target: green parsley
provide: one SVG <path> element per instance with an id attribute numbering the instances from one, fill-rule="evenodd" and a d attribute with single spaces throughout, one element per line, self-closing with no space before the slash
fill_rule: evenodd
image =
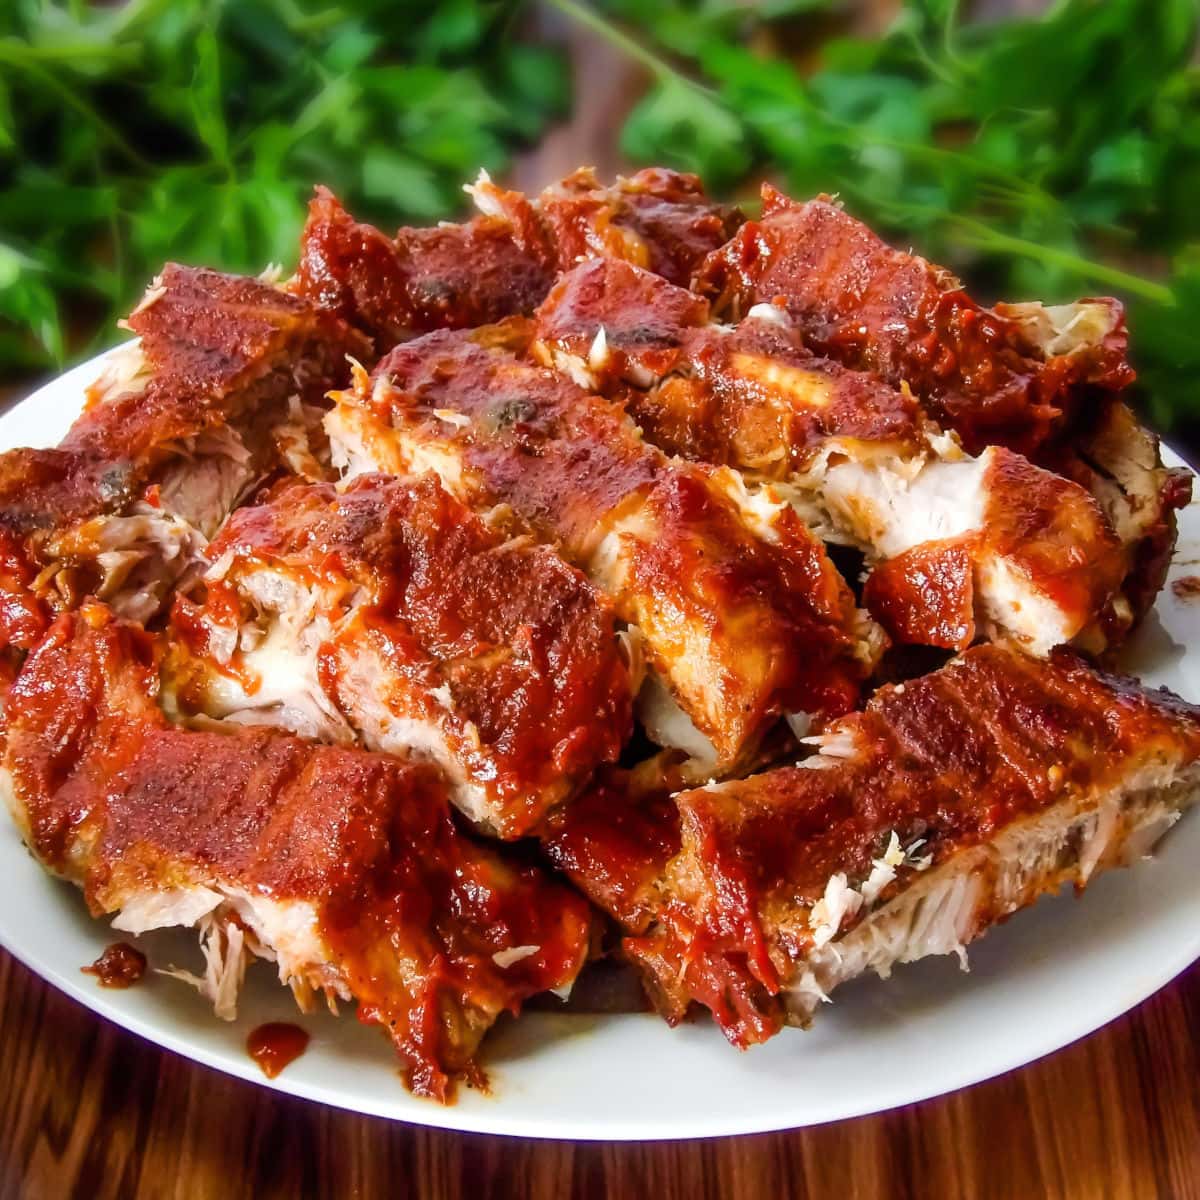
<path id="1" fill-rule="evenodd" d="M 82 0 L 8 0 L 0 6 L 0 364 L 9 371 L 43 369 L 115 336 L 113 324 L 166 259 L 258 272 L 269 260 L 292 264 L 306 200 L 318 180 L 337 189 L 351 206 L 386 225 L 435 221 L 463 207 L 461 185 L 482 167 L 503 171 L 513 147 L 533 140 L 568 103 L 568 82 L 561 54 L 518 37 L 516 3 L 278 0 L 130 0 L 116 5 Z"/>

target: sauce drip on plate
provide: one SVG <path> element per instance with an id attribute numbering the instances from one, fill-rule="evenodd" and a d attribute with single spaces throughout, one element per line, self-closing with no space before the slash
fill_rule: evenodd
<path id="1" fill-rule="evenodd" d="M 310 1040 L 310 1035 L 300 1027 L 289 1023 L 268 1023 L 255 1028 L 248 1036 L 246 1046 L 249 1055 L 268 1078 L 274 1078 L 305 1051 Z"/>
<path id="2" fill-rule="evenodd" d="M 147 963 L 145 955 L 127 943 L 121 942 L 108 946 L 99 957 L 89 966 L 82 968 L 83 972 L 96 976 L 100 986 L 121 989 L 130 987 L 141 979 L 145 971 Z"/>

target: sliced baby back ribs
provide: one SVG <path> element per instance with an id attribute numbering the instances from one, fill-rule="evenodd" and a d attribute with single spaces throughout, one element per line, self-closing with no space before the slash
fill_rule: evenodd
<path id="1" fill-rule="evenodd" d="M 675 795 L 681 848 L 652 886 L 640 875 L 638 921 L 616 908 L 634 932 L 623 948 L 643 969 L 660 1010 L 674 1022 L 695 1002 L 710 1008 L 729 1039 L 739 1047 L 765 1039 L 786 1023 L 805 1024 L 833 987 L 871 969 L 885 978 L 894 965 L 930 955 L 957 953 L 996 922 L 1068 882 L 1081 889 L 1102 869 L 1138 861 L 1196 798 L 1200 787 L 1200 710 L 1168 694 L 1092 670 L 1067 650 L 1042 661 L 999 646 L 975 647 L 933 674 L 880 690 L 863 711 L 844 718 L 816 739 L 818 753 L 796 765 Z M 620 846 L 605 867 L 611 877 L 631 856 Z M 589 845 L 604 862 L 605 846 L 593 838 Z"/>
<path id="2" fill-rule="evenodd" d="M 273 961 L 303 1008 L 320 992 L 330 1001 L 355 1000 L 360 1019 L 380 1026 L 396 1046 L 409 1085 L 416 1093 L 447 1100 L 458 1077 L 483 1082 L 475 1057 L 481 1039 L 497 1016 L 538 991 L 568 988 L 587 955 L 591 920 L 584 900 L 528 866 L 516 866 L 457 830 L 437 772 L 390 756 L 312 743 L 277 731 L 231 727 L 208 733 L 170 727 L 155 703 L 155 648 L 149 637 L 94 603 L 59 618 L 10 690 L 3 778 L 5 796 L 30 847 L 48 868 L 82 886 L 92 915 L 115 915 L 114 926 L 132 933 L 174 925 L 200 928 L 207 966 L 202 978 L 191 977 L 225 1019 L 232 1019 L 244 970 L 254 955 Z"/>
<path id="3" fill-rule="evenodd" d="M 870 370 L 893 385 L 910 387 L 941 427 L 954 430 L 972 454 L 989 445 L 1005 446 L 1092 489 L 1122 539 L 1127 567 L 1126 592 L 1135 620 L 1145 613 L 1161 585 L 1176 535 L 1175 511 L 1188 502 L 1190 477 L 1163 469 L 1157 439 L 1139 426 L 1119 394 L 1135 378 L 1127 359 L 1127 334 L 1121 304 L 1109 298 L 1083 300 L 1071 305 L 999 304 L 988 310 L 971 299 L 951 274 L 916 255 L 895 250 L 825 197 L 798 204 L 766 186 L 762 220 L 746 224 L 699 272 L 698 285 L 722 317 L 738 316 L 759 302 L 778 303 L 791 314 L 811 347 L 850 366 Z"/>
<path id="4" fill-rule="evenodd" d="M 348 375 L 347 354 L 364 353 L 364 342 L 336 318 L 261 281 L 168 264 L 128 322 L 141 339 L 111 358 L 85 409 L 56 449 L 17 449 L 0 456 L 0 531 L 12 566 L 4 573 L 11 606 L 46 616 L 95 592 L 132 619 L 145 620 L 157 613 L 169 591 L 193 571 L 205 541 L 255 483 L 272 470 L 318 471 L 323 442 L 319 408 L 324 392 Z M 4 632 L 11 647 L 27 650 L 30 637 L 11 627 Z"/>
<path id="5" fill-rule="evenodd" d="M 496 185 L 484 173 L 468 190 L 480 213 L 465 223 L 400 229 L 394 238 L 353 219 L 326 189 L 318 189 L 303 236 L 295 290 L 371 336 L 380 355 L 402 341 L 432 330 L 470 328 L 530 313 L 545 296 L 557 273 L 588 257 L 611 256 L 628 259 L 685 285 L 701 262 L 734 232 L 738 219 L 731 211 L 711 203 L 695 177 L 659 169 L 642 171 L 605 188 L 591 171 L 581 169 L 534 200 Z"/>
<path id="6" fill-rule="evenodd" d="M 1029 321 L 984 308 L 967 296 L 953 275 L 915 255 L 896 251 L 826 197 L 799 204 L 764 184 L 762 219 L 745 224 L 728 244 L 712 256 L 699 274 L 698 286 L 722 316 L 739 317 L 755 304 L 779 302 L 789 311 L 814 349 L 855 368 L 870 370 L 895 386 L 906 383 L 943 427 L 957 432 L 970 452 L 997 443 L 1031 454 L 1073 419 L 1092 386 L 1116 392 L 1134 379 L 1127 361 L 1123 312 L 1115 300 L 1082 301 L 1070 318 L 1056 309 L 1073 331 L 1059 339 L 1030 337 Z"/>
<path id="7" fill-rule="evenodd" d="M 1070 640 L 1098 650 L 1119 640 L 1129 625 L 1130 603 L 1119 594 L 1127 558 L 1098 503 L 1081 486 L 998 446 L 972 457 L 930 420 L 912 393 L 813 353 L 784 309 L 758 304 L 736 327 L 711 324 L 704 301 L 624 262 L 598 260 L 562 276 L 537 314 L 535 353 L 587 385 L 621 396 L 650 441 L 675 455 L 735 468 L 754 481 L 770 481 L 818 534 L 863 550 L 874 569 L 865 591 L 868 607 L 895 640 L 965 648 L 978 633 L 1007 634 L 1039 654 Z"/>
<path id="8" fill-rule="evenodd" d="M 329 742 L 360 740 L 369 748 L 429 759 L 444 770 L 453 802 L 478 825 L 505 838 L 522 835 L 602 763 L 615 761 L 632 727 L 631 679 L 608 602 L 549 548 L 491 530 L 430 473 L 418 478 L 362 475 L 340 494 L 331 485 L 285 482 L 259 503 L 236 510 L 209 549 L 204 602 L 178 601 L 171 621 L 175 643 L 164 670 L 175 702 L 184 713 L 279 726 Z"/>
<path id="9" fill-rule="evenodd" d="M 353 219 L 327 189 L 318 188 L 302 238 L 300 266 L 294 286 L 296 291 L 370 335 L 380 355 L 397 343 L 433 329 L 474 327 L 533 310 L 553 281 L 552 252 L 543 244 L 544 234 L 525 196 L 506 192 L 504 210 L 478 216 L 462 224 L 443 223 L 429 228 L 401 228 L 394 238 Z"/>
<path id="10" fill-rule="evenodd" d="M 653 703 L 646 715 L 653 737 L 728 766 L 750 749 L 780 714 L 802 710 L 824 720 L 853 706 L 870 657 L 850 593 L 816 540 L 782 503 L 762 503 L 733 472 L 675 462 L 644 442 L 620 406 L 585 392 L 563 375 L 523 362 L 510 348 L 526 331 L 510 328 L 430 335 L 398 348 L 338 400 L 327 425 L 337 459 L 348 472 L 434 470 L 450 490 L 494 523 L 552 543 L 611 598 L 618 616 L 640 630 L 654 678 L 648 686 L 661 702 L 664 684 L 680 707 Z"/>
<path id="11" fill-rule="evenodd" d="M 542 192 L 536 204 L 554 246 L 558 270 L 565 271 L 583 260 L 604 257 L 628 261 L 685 287 L 705 258 L 732 236 L 743 218 L 736 209 L 711 202 L 697 177 L 661 168 L 644 169 L 607 187 L 601 185 L 591 169 L 583 168 Z"/>

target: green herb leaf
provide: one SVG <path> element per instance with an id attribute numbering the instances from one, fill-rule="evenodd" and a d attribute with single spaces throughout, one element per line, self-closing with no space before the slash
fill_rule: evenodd
<path id="1" fill-rule="evenodd" d="M 0 304 L 0 368 L 50 367 L 65 354 L 89 351 L 97 328 L 105 340 L 115 336 L 114 318 L 129 309 L 147 280 L 169 258 L 240 270 L 257 270 L 269 259 L 294 263 L 305 202 L 318 181 L 336 189 L 351 208 L 387 227 L 450 216 L 465 205 L 461 184 L 484 166 L 501 171 L 515 147 L 536 137 L 570 102 L 562 54 L 524 39 L 518 0 L 452 0 L 444 4 L 367 0 L 356 4 L 293 0 L 14 0 L 0 6 L 0 215 L 7 281 Z M 72 316 L 69 348 L 59 310 Z"/>

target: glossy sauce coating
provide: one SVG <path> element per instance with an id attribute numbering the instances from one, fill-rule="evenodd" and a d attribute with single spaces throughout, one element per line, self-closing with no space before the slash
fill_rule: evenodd
<path id="1" fill-rule="evenodd" d="M 207 436 L 215 460 L 240 448 L 246 456 L 241 466 L 251 477 L 278 464 L 279 453 L 270 432 L 274 423 L 286 420 L 292 396 L 315 401 L 348 373 L 345 355 L 366 353 L 366 343 L 334 317 L 257 280 L 168 264 L 129 323 L 140 337 L 146 381 L 113 386 L 111 395 L 96 395 L 55 449 L 17 449 L 0 456 L 0 535 L 7 551 L 0 578 L 5 618 L 0 623 L 0 652 L 16 658 L 30 643 L 30 630 L 51 612 L 74 606 L 98 585 L 97 558 L 103 549 L 104 522 L 81 526 L 82 522 L 127 511 L 137 500 L 162 508 L 157 482 L 193 447 L 188 464 L 203 478 Z M 35 596 L 28 587 L 49 562 L 65 569 Z M 207 518 L 217 522 L 225 513 L 210 511 Z"/>
<path id="2" fill-rule="evenodd" d="M 765 319 L 745 320 L 728 334 L 712 327 L 688 333 L 683 352 L 689 364 L 687 385 L 680 385 L 692 412 L 681 432 L 684 445 L 709 437 L 714 444 L 727 446 L 732 464 L 779 474 L 785 469 L 804 471 L 813 457 L 831 438 L 886 446 L 897 453 L 919 453 L 928 422 L 911 392 L 890 387 L 869 373 L 851 370 L 809 351 L 797 330 Z M 663 420 L 654 410 L 662 402 L 652 392 L 635 411 L 658 423 Z M 678 405 L 678 397 L 666 402 L 668 413 Z M 706 424 L 712 433 L 701 432 Z"/>
<path id="3" fill-rule="evenodd" d="M 988 497 L 984 515 L 984 535 L 994 552 L 1018 562 L 1040 591 L 1064 611 L 1082 620 L 1103 610 L 1106 602 L 1120 587 L 1127 568 L 1124 549 L 1093 497 L 1083 488 L 1033 464 L 1021 456 L 1000 448 L 991 451 L 985 481 Z"/>
<path id="4" fill-rule="evenodd" d="M 535 992 L 571 985 L 590 949 L 588 904 L 507 847 L 504 854 L 462 832 L 436 769 L 261 729 L 187 730 L 168 724 L 156 704 L 162 646 L 91 602 L 50 626 L 51 609 L 77 606 L 97 579 L 69 564 L 50 599 L 31 591 L 47 541 L 84 517 L 164 504 L 163 470 L 180 452 L 229 435 L 249 454 L 251 483 L 279 467 L 273 429 L 295 395 L 313 405 L 346 376 L 346 355 L 370 363 L 399 341 L 538 313 L 539 349 L 573 356 L 607 393 L 602 397 L 530 362 L 531 324 L 427 336 L 390 353 L 360 401 L 459 481 L 359 479 L 346 490 L 288 482 L 233 515 L 209 553 L 226 571 L 199 606 L 181 599 L 176 628 L 196 656 L 210 654 L 213 624 L 233 628 L 252 615 L 238 573 L 279 568 L 322 593 L 322 615 L 343 626 L 319 648 L 320 682 L 336 707 L 349 712 L 356 687 L 346 656 L 369 646 L 404 701 L 444 695 L 464 722 L 463 761 L 495 790 L 513 835 L 536 831 L 550 860 L 621 923 L 670 1020 L 700 1000 L 739 1045 L 766 1037 L 782 1019 L 778 993 L 809 942 L 805 918 L 835 870 L 860 881 L 894 832 L 921 838 L 939 863 L 1076 788 L 1106 787 L 1139 764 L 1200 749 L 1196 710 L 1095 675 L 1066 654 L 1040 665 L 993 648 L 971 651 L 949 671 L 890 690 L 835 727 L 859 752 L 820 771 L 786 768 L 673 797 L 606 768 L 570 808 L 560 804 L 593 769 L 614 759 L 629 728 L 628 672 L 615 647 L 613 613 L 558 553 L 605 580 L 615 612 L 644 631 L 652 666 L 702 683 L 681 698 L 728 768 L 785 711 L 828 720 L 857 706 L 865 673 L 850 594 L 815 538 L 768 494 L 748 496 L 724 463 L 783 479 L 833 436 L 911 451 L 924 435 L 924 406 L 975 449 L 998 439 L 1083 474 L 1060 444 L 1092 401 L 1129 382 L 1119 305 L 1104 343 L 1083 353 L 1043 354 L 1018 307 L 983 310 L 937 267 L 894 251 L 823 200 L 800 207 L 768 189 L 763 217 L 731 240 L 741 217 L 710 202 L 694 177 L 653 169 L 604 188 L 585 170 L 531 201 L 478 183 L 486 217 L 389 236 L 353 221 L 324 190 L 314 202 L 294 289 L 169 264 L 131 320 L 153 376 L 145 389 L 94 398 L 59 448 L 0 457 L 0 671 L 6 684 L 32 649 L 8 699 L 5 761 L 30 843 L 46 863 L 82 883 L 92 912 L 110 914 L 149 892 L 219 887 L 281 904 L 317 941 L 302 987 L 348 989 L 394 1042 L 413 1090 L 447 1100 L 458 1078 L 484 1084 L 474 1051 L 491 1022 Z M 1086 497 L 1010 453 L 994 456 L 984 532 L 903 554 L 872 573 L 864 599 L 897 639 L 961 648 L 974 636 L 973 574 L 984 552 L 1013 558 L 1062 609 L 1088 613 L 1105 602 L 1129 553 L 1151 598 L 1169 554 L 1184 482 L 1168 475 L 1158 490 L 1159 516 L 1131 551 L 1097 529 Z M 302 1029 L 261 1027 L 247 1045 L 269 1076 L 284 1066 Z M 766 300 L 797 322 L 745 318 L 733 329 L 710 326 L 709 297 L 724 316 Z M 261 687 L 237 656 L 221 668 Z M 134 962 L 112 947 L 111 973 Z"/>
<path id="5" fill-rule="evenodd" d="M 590 171 L 579 171 L 543 193 L 536 203 L 482 179 L 471 188 L 487 213 L 464 223 L 422 229 L 402 228 L 394 238 L 353 219 L 326 188 L 318 188 L 302 238 L 296 291 L 372 336 L 377 354 L 424 331 L 476 327 L 532 312 L 553 285 L 556 274 L 587 258 L 612 256 L 631 259 L 685 285 L 703 257 L 723 243 L 738 223 L 732 212 L 709 203 L 696 177 L 649 169 L 604 188 Z"/>
<path id="6" fill-rule="evenodd" d="M 624 259 L 649 270 L 678 285 L 686 286 L 705 256 L 727 240 L 742 220 L 738 210 L 711 203 L 697 177 L 661 168 L 647 168 L 604 188 L 590 169 L 582 168 L 540 195 L 537 205 L 555 246 L 558 269 L 564 272 L 586 258 L 607 257 Z"/>
<path id="7" fill-rule="evenodd" d="M 254 278 L 167 263 L 143 303 L 131 315 L 127 324 L 141 339 L 142 352 L 156 377 L 168 376 L 177 387 L 200 398 L 223 399 L 282 364 L 291 375 L 302 359 L 305 369 L 293 375 L 292 384 L 307 402 L 317 402 L 335 381 L 346 374 L 344 355 L 366 353 L 369 347 L 360 336 L 310 302 Z"/>
<path id="8" fill-rule="evenodd" d="M 878 565 L 870 573 L 864 586 L 863 603 L 895 643 L 928 645 L 960 650 L 970 645 L 975 636 L 974 557 L 970 538 L 920 544 Z"/>
<path id="9" fill-rule="evenodd" d="M 777 503 L 769 535 L 756 535 L 733 498 L 741 481 L 705 466 L 674 463 L 644 441 L 619 405 L 588 393 L 561 374 L 531 366 L 501 348 L 458 334 L 435 334 L 397 348 L 378 365 L 370 392 L 359 396 L 383 428 L 398 429 L 414 446 L 436 446 L 467 469 L 449 471 L 461 492 L 480 508 L 506 504 L 527 529 L 561 546 L 566 556 L 605 581 L 619 616 L 642 628 L 652 663 L 675 685 L 685 710 L 726 761 L 735 757 L 782 712 L 800 708 L 827 716 L 853 707 L 864 668 L 853 653 L 853 599 L 814 536 Z M 619 528 L 614 567 L 598 552 L 607 527 Z"/>
<path id="10" fill-rule="evenodd" d="M 823 769 L 785 768 L 676 797 L 684 849 L 667 869 L 658 925 L 645 936 L 626 940 L 626 950 L 650 972 L 665 1015 L 678 1020 L 693 998 L 711 1007 L 730 1040 L 741 1046 L 770 1035 L 783 1020 L 776 998 L 793 965 L 812 946 L 808 914 L 834 874 L 842 871 L 853 886 L 867 878 L 894 831 L 903 847 L 923 838 L 921 849 L 938 866 L 958 851 L 987 841 L 1016 819 L 1047 810 L 1063 799 L 1119 787 L 1147 763 L 1193 760 L 1200 751 L 1200 708 L 1093 670 L 1064 650 L 1041 662 L 1000 646 L 976 646 L 939 672 L 879 691 L 862 713 L 850 715 L 833 728 L 853 740 L 854 756 L 834 759 Z M 903 866 L 882 896 L 885 901 L 911 876 L 913 868 Z"/>
<path id="11" fill-rule="evenodd" d="M 380 420 L 410 429 L 417 439 L 453 443 L 485 504 L 508 503 L 523 524 L 542 536 L 563 544 L 571 558 L 586 559 L 599 535 L 598 527 L 616 508 L 646 492 L 667 469 L 662 454 L 641 442 L 620 406 L 590 395 L 565 377 L 519 360 L 503 346 L 481 345 L 482 336 L 439 332 L 394 349 L 376 368 L 375 377 L 389 386 L 373 390 L 368 402 Z M 501 335 L 520 344 L 524 328 L 514 327 Z M 444 419 L 445 412 L 463 416 L 465 423 Z"/>
<path id="12" fill-rule="evenodd" d="M 669 860 L 678 852 L 680 844 L 678 814 L 666 790 L 638 791 L 626 771 L 599 772 L 592 785 L 569 805 L 552 814 L 539 833 L 541 845 L 549 860 L 595 903 L 633 933 L 646 930 L 658 903 L 658 886 Z"/>
<path id="13" fill-rule="evenodd" d="M 964 649 L 976 635 L 978 577 L 1004 568 L 1019 580 L 1014 590 L 1051 606 L 1071 638 L 1102 626 L 1109 644 L 1117 644 L 1128 632 L 1129 616 L 1119 617 L 1113 608 L 1128 566 L 1125 551 L 1093 497 L 1079 485 L 1033 465 L 1023 457 L 1000 447 L 984 452 L 982 487 L 986 497 L 979 529 L 959 538 L 920 544 L 875 567 L 866 580 L 863 602 L 896 642 Z"/>
<path id="14" fill-rule="evenodd" d="M 190 647 L 193 667 L 241 676 L 242 653 L 219 662 L 209 647 L 211 625 L 231 631 L 255 617 L 255 601 L 237 589 L 263 567 L 318 591 L 333 629 L 318 650 L 322 683 L 329 698 L 354 723 L 359 711 L 363 653 L 373 658 L 371 691 L 398 715 L 436 723 L 450 740 L 463 768 L 490 797 L 494 830 L 519 837 L 598 764 L 615 760 L 632 726 L 630 682 L 609 604 L 549 548 L 505 539 L 444 490 L 433 475 L 414 478 L 363 475 L 340 493 L 332 485 L 284 483 L 258 504 L 237 510 L 207 552 L 211 562 L 224 564 L 223 583 L 210 587 L 203 613 L 179 601 L 176 626 Z"/>
<path id="15" fill-rule="evenodd" d="M 24 653 L 34 646 L 50 622 L 45 604 L 33 593 L 32 585 L 37 571 L 21 538 L 6 530 L 0 528 L 0 646 L 4 647 L 4 658 L 7 671 L 15 671 Z"/>
<path id="16" fill-rule="evenodd" d="M 705 324 L 706 312 L 690 303 L 692 295 L 623 262 L 588 263 L 563 278 L 538 313 L 539 344 L 549 356 L 568 352 L 595 373 L 598 359 L 592 337 L 605 330 L 603 375 L 636 384 L 620 393 L 649 439 L 667 451 L 702 461 L 724 463 L 781 481 L 806 472 L 819 452 L 915 465 L 931 455 L 930 436 L 936 434 L 911 391 L 811 353 L 785 309 L 768 305 L 732 329 Z M 953 547 L 913 547 L 900 561 L 880 566 L 868 586 L 867 606 L 896 640 L 963 649 L 975 637 L 974 571 L 989 571 L 1000 563 L 1057 610 L 1065 627 L 1078 632 L 1102 621 L 1109 643 L 1120 641 L 1126 630 L 1110 605 L 1126 571 L 1125 553 L 1096 502 L 1083 488 L 1003 448 L 989 448 L 984 483 L 987 498 L 980 530 Z M 647 330 L 642 344 L 634 337 L 630 330 Z"/>
<path id="17" fill-rule="evenodd" d="M 650 441 L 670 453 L 702 461 L 750 469 L 777 477 L 805 468 L 814 452 L 832 437 L 891 444 L 900 452 L 918 452 L 926 423 L 915 397 L 865 372 L 855 371 L 813 353 L 782 308 L 776 319 L 758 315 L 732 328 L 710 324 L 707 306 L 694 294 L 622 261 L 601 260 L 583 265 L 563 276 L 537 313 L 537 334 L 544 358 L 559 353 L 573 354 L 610 391 L 620 380 L 633 385 L 620 395 Z M 598 331 L 604 330 L 604 354 L 598 356 L 593 349 Z"/>
<path id="18" fill-rule="evenodd" d="M 622 380 L 651 382 L 686 363 L 682 343 L 685 330 L 708 322 L 708 303 L 690 291 L 669 284 L 664 278 L 619 259 L 601 258 L 587 261 L 563 274 L 536 313 L 536 335 L 550 366 L 558 353 L 575 357 L 606 391 Z"/>
<path id="19" fill-rule="evenodd" d="M 318 188 L 302 238 L 297 291 L 373 337 L 377 354 L 415 334 L 441 328 L 464 328 L 497 321 L 509 316 L 530 313 L 550 288 L 553 277 L 548 265 L 523 245 L 509 222 L 495 217 L 478 217 L 468 223 L 421 229 L 403 228 L 393 240 L 373 227 L 354 221 L 327 189 Z"/>
<path id="20" fill-rule="evenodd" d="M 537 314 L 539 345 L 547 358 L 567 352 L 603 380 L 634 383 L 619 393 L 650 441 L 666 451 L 697 460 L 729 465 L 780 481 L 805 472 L 819 453 L 914 464 L 931 456 L 930 436 L 936 434 L 911 391 L 811 353 L 784 309 L 770 306 L 731 329 L 704 323 L 707 315 L 688 293 L 626 263 L 606 261 L 585 264 L 563 278 Z M 1082 488 L 1002 448 L 992 448 L 983 485 L 988 496 L 980 530 L 952 546 L 915 547 L 874 571 L 867 589 L 867 606 L 895 640 L 964 649 L 976 636 L 974 574 L 1002 562 L 1044 601 L 1056 606 L 1066 627 L 1082 631 L 1101 621 L 1112 644 L 1126 632 L 1109 608 L 1126 568 L 1123 550 L 1095 501 Z M 597 355 L 592 338 L 605 330 L 604 355 Z"/>
<path id="21" fill-rule="evenodd" d="M 820 720 L 852 710 L 857 702 L 865 666 L 854 656 L 852 596 L 819 542 L 790 509 L 780 508 L 773 523 L 774 540 L 747 537 L 735 510 L 715 497 L 710 478 L 698 471 L 678 471 L 665 478 L 646 499 L 647 535 L 632 542 L 628 557 L 631 601 L 634 617 L 662 658 L 686 658 L 690 631 L 674 615 L 682 612 L 716 633 L 712 636 L 719 691 L 728 702 L 695 720 L 722 754 L 730 757 L 783 712 L 808 711 Z"/>
<path id="22" fill-rule="evenodd" d="M 189 885 L 234 887 L 312 912 L 321 957 L 309 966 L 318 987 L 331 971 L 359 1002 L 359 1019 L 381 1025 L 396 1047 L 412 1090 L 446 1100 L 458 1077 L 483 1078 L 473 1059 L 479 1040 L 501 1011 L 516 1011 L 526 996 L 571 983 L 588 952 L 591 920 L 585 900 L 526 864 L 511 862 L 457 830 L 436 772 L 389 756 L 316 744 L 277 732 L 243 729 L 214 733 L 169 728 L 153 700 L 157 680 L 153 643 L 139 629 L 112 621 L 100 605 L 60 618 L 10 691 L 6 759 L 31 846 L 43 861 L 81 883 L 93 914 L 116 912 L 132 895 Z"/>
<path id="23" fill-rule="evenodd" d="M 720 312 L 745 312 L 752 304 L 780 299 L 802 327 L 806 340 L 815 349 L 852 367 L 871 370 L 896 387 L 906 382 L 940 423 L 957 431 L 972 454 L 995 441 L 1023 453 L 1033 453 L 1073 417 L 1087 383 L 1118 390 L 1134 378 L 1124 356 L 1124 330 L 1118 329 L 1104 349 L 1102 362 L 1070 355 L 1047 361 L 1031 348 L 1021 324 L 973 302 L 950 274 L 916 256 L 896 251 L 824 197 L 800 205 L 764 184 L 762 220 L 745 224 L 728 245 L 711 257 L 699 274 L 699 286 Z"/>

